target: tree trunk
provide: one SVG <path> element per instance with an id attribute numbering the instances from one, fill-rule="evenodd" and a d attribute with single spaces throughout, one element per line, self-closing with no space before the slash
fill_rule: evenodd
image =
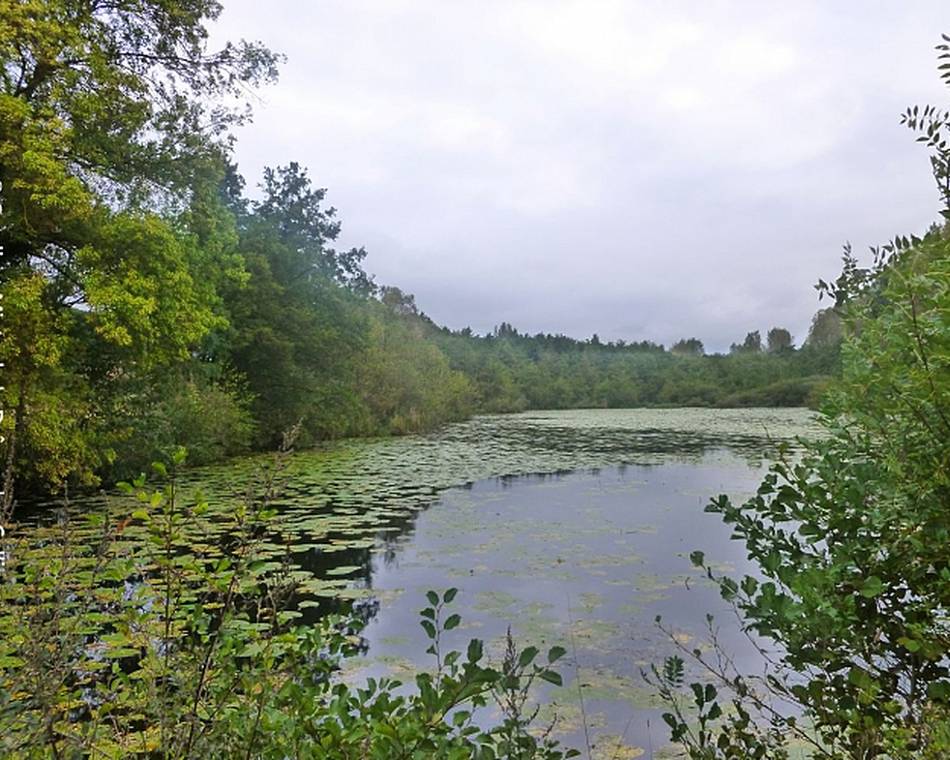
<path id="1" fill-rule="evenodd" d="M 0 525 L 5 525 L 12 517 L 14 506 L 14 473 L 16 461 L 16 450 L 18 439 L 22 437 L 25 426 L 26 384 L 25 376 L 21 374 L 19 379 L 17 404 L 14 414 L 14 428 L 6 442 L 6 459 L 4 468 L 2 498 L 0 502 Z"/>

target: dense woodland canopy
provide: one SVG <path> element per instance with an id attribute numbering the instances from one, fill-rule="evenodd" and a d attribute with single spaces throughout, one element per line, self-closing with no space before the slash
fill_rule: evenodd
<path id="1" fill-rule="evenodd" d="M 764 350 L 754 331 L 727 356 L 705 356 L 698 338 L 683 339 L 667 350 L 648 341 L 605 343 L 556 335 L 527 336 L 505 323 L 486 336 L 437 327 L 399 287 L 379 287 L 363 268 L 364 249 L 336 250 L 340 218 L 298 163 L 265 170 L 257 201 L 245 196 L 244 181 L 230 161 L 229 127 L 248 117 L 243 109 L 225 107 L 250 88 L 275 79 L 279 57 L 259 45 L 242 43 L 209 53 L 204 24 L 221 10 L 210 0 L 167 4 L 141 0 L 121 5 L 65 1 L 3 4 L 0 28 L 0 170 L 3 210 L 0 222 L 5 328 L 0 351 L 8 367 L 4 393 L 5 475 L 9 487 L 16 472 L 20 491 L 57 489 L 70 482 L 89 485 L 137 471 L 178 444 L 188 446 L 192 462 L 208 462 L 251 449 L 272 449 L 287 428 L 301 420 L 303 445 L 327 438 L 420 431 L 475 413 L 551 408 L 663 405 L 797 405 L 811 403 L 837 366 L 837 339 L 830 311 L 820 315 L 802 348 L 795 349 L 788 331 L 774 327 Z"/>

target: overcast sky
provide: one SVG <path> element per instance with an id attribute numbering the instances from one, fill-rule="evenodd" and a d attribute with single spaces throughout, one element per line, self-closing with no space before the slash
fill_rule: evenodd
<path id="1" fill-rule="evenodd" d="M 897 120 L 905 105 L 950 100 L 937 77 L 934 46 L 950 27 L 950 4 L 943 2 L 516 2 L 223 0 L 226 9 L 214 31 L 216 39 L 259 39 L 287 56 L 278 84 L 260 91 L 253 124 L 238 130 L 237 159 L 251 186 L 259 180 L 262 167 L 298 161 L 307 167 L 343 220 L 342 246 L 364 245 L 369 252 L 365 267 L 381 282 L 415 293 L 419 306 L 439 323 L 484 332 L 504 320 L 525 331 L 664 342 L 695 335 L 711 350 L 723 350 L 750 330 L 784 325 L 800 341 L 817 307 L 814 281 L 837 274 L 842 243 L 850 240 L 859 252 L 900 234 L 920 233 L 938 214 L 926 151 Z"/>

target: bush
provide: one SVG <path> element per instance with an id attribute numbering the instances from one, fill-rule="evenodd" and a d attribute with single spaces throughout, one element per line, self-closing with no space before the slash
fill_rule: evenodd
<path id="1" fill-rule="evenodd" d="M 196 373 L 184 376 L 175 373 L 161 381 L 149 380 L 134 384 L 116 401 L 113 418 L 121 421 L 110 433 L 115 464 L 108 474 L 113 478 L 132 477 L 148 469 L 151 462 L 164 460 L 180 445 L 188 450 L 190 463 L 197 465 L 207 464 L 249 451 L 255 427 L 250 408 L 252 398 L 238 381 L 230 377 L 211 379 Z"/>

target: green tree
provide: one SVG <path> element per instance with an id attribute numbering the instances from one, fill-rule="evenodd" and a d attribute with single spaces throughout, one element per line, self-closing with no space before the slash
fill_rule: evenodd
<path id="1" fill-rule="evenodd" d="M 758 353 L 762 351 L 762 344 L 760 332 L 756 330 L 748 333 L 741 344 L 731 344 L 730 349 L 730 353 Z"/>
<path id="2" fill-rule="evenodd" d="M 674 343 L 670 349 L 671 353 L 676 354 L 690 356 L 700 356 L 704 354 L 704 347 L 702 341 L 696 338 L 684 338 Z"/>
<path id="3" fill-rule="evenodd" d="M 786 328 L 772 327 L 767 334 L 767 351 L 770 353 L 781 353 L 789 351 L 794 348 L 793 339 L 790 332 Z"/>
<path id="4" fill-rule="evenodd" d="M 226 147 L 225 132 L 243 113 L 222 107 L 223 98 L 243 94 L 243 88 L 274 78 L 275 56 L 259 45 L 243 43 L 208 52 L 206 23 L 218 15 L 221 6 L 214 1 L 136 0 L 123 4 L 48 0 L 41 2 L 0 3 L 0 171 L 3 212 L 0 221 L 3 293 L 29 297 L 34 318 L 42 314 L 43 345 L 59 345 L 58 371 L 74 398 L 90 400 L 92 384 L 122 376 L 126 369 L 183 359 L 220 320 L 214 309 L 214 280 L 200 276 L 223 268 L 203 266 L 207 252 L 179 224 L 190 210 L 196 175 L 216 163 Z M 88 473 L 97 463 L 74 453 L 89 444 L 65 446 L 41 423 L 56 405 L 43 409 L 41 399 L 56 394 L 49 372 L 39 371 L 49 362 L 27 337 L 32 330 L 13 326 L 7 349 L 15 380 L 8 386 L 4 406 L 13 410 L 7 440 L 5 481 L 12 483 L 14 469 L 37 473 L 30 463 L 48 455 L 65 465 L 44 475 L 55 485 L 77 469 Z M 70 412 L 59 409 L 66 427 L 87 438 L 95 433 L 99 415 L 90 412 L 80 424 L 64 418 Z"/>
<path id="5" fill-rule="evenodd" d="M 238 209 L 239 249 L 251 278 L 227 290 L 226 301 L 231 330 L 222 355 L 246 378 L 258 427 L 258 444 L 269 448 L 279 444 L 283 431 L 302 421 L 302 443 L 351 433 L 351 424 L 361 415 L 355 377 L 357 358 L 367 343 L 368 318 L 361 294 L 370 282 L 358 264 L 365 253 L 359 248 L 341 255 L 330 246 L 341 230 L 333 209 L 322 206 L 326 191 L 313 188 L 305 170 L 293 163 L 286 167 L 264 170 L 263 199 Z"/>
<path id="6" fill-rule="evenodd" d="M 833 306 L 820 310 L 814 315 L 806 341 L 806 345 L 817 348 L 834 347 L 840 344 L 843 337 L 843 331 L 840 317 Z"/>

